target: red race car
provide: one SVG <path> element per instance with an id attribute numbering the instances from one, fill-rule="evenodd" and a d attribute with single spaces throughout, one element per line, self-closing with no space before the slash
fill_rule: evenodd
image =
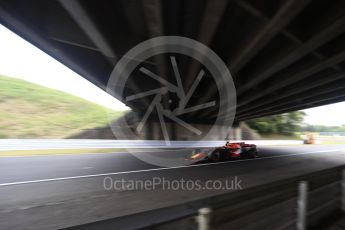
<path id="1" fill-rule="evenodd" d="M 197 149 L 192 153 L 191 160 L 195 162 L 209 161 L 216 162 L 233 159 L 246 158 L 257 158 L 258 156 L 258 150 L 255 144 L 247 144 L 243 142 L 234 143 L 226 142 L 225 146 L 218 147 L 213 150 L 205 149 Z"/>

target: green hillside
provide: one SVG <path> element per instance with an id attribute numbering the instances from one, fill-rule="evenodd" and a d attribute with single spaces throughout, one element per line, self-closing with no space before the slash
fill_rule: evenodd
<path id="1" fill-rule="evenodd" d="M 86 129 L 90 129 L 104 126 L 108 124 L 108 109 L 78 97 L 59 91 L 41 86 L 17 79 L 8 77 L 0 76 L 0 138 L 64 138 L 82 131 Z M 123 114 L 122 112 L 111 111 L 111 119 L 115 119 Z"/>

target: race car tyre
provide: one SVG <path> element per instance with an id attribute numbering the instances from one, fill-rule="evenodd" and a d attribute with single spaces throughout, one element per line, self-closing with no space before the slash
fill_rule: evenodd
<path id="1" fill-rule="evenodd" d="M 252 159 L 253 158 L 257 158 L 258 156 L 258 151 L 254 150 L 256 151 L 252 151 L 251 154 Z"/>
<path id="2" fill-rule="evenodd" d="M 212 153 L 210 158 L 212 162 L 218 162 L 222 159 L 221 158 L 220 152 L 216 151 Z"/>

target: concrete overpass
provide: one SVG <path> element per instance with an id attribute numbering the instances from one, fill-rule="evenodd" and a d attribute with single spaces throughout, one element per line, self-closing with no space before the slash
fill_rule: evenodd
<path id="1" fill-rule="evenodd" d="M 282 1 L 270 0 L 191 0 L 187 1 L 179 0 L 164 1 L 154 0 L 130 1 L 126 0 L 106 1 L 30 0 L 0 0 L 0 23 L 1 23 L 101 88 L 105 89 L 111 72 L 119 59 L 130 49 L 137 44 L 150 38 L 165 35 L 179 35 L 197 40 L 214 50 L 226 64 L 232 75 L 236 87 L 237 103 L 235 123 L 249 119 L 292 111 L 339 102 L 345 100 L 345 2 L 340 0 L 329 1 L 325 0 L 286 0 Z M 128 82 L 124 94 L 116 96 L 134 110 L 142 114 L 147 107 L 147 99 L 132 101 L 123 100 L 129 95 L 159 87 L 159 83 L 145 79 L 140 76 Z M 213 79 L 206 77 L 200 85 L 199 91 L 190 100 L 190 105 L 194 105 L 220 99 Z M 199 65 L 182 56 L 178 56 L 177 61 L 180 67 L 181 76 L 185 90 L 190 87 L 198 72 Z M 195 123 L 211 124 L 218 115 L 219 104 L 211 109 L 187 114 L 182 119 Z M 147 68 L 171 81 L 172 77 L 165 59 L 161 57 L 146 61 Z M 175 96 L 168 95 L 165 102 Z"/>

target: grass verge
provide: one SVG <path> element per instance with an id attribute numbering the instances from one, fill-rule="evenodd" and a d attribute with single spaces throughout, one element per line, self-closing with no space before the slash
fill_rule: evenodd
<path id="1" fill-rule="evenodd" d="M 18 79 L 2 76 L 0 74 L 0 138 L 4 139 L 9 138 L 28 139 L 43 138 L 45 139 L 66 138 L 85 131 L 91 129 L 102 127 L 107 127 L 109 122 L 115 120 L 124 114 L 124 111 L 114 111 L 70 94 L 38 85 Z"/>

